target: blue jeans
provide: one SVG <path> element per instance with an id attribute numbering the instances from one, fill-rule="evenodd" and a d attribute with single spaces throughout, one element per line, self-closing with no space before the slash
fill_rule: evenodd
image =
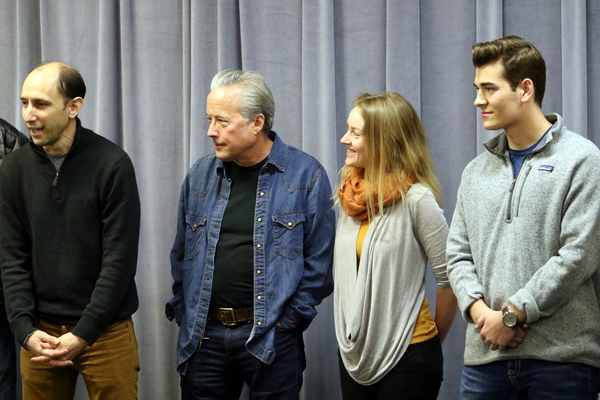
<path id="1" fill-rule="evenodd" d="M 380 380 L 372 385 L 363 385 L 354 381 L 347 371 L 340 357 L 339 361 L 342 396 L 343 400 L 389 400 L 396 399 L 433 400 L 437 398 L 443 377 L 443 357 L 441 344 L 438 336 L 424 342 L 409 345 L 402 357 L 394 367 Z"/>
<path id="2" fill-rule="evenodd" d="M 238 400 L 244 383 L 248 383 L 250 398 L 255 400 L 278 399 L 299 399 L 299 394 L 302 384 L 302 375 L 306 364 L 302 332 L 297 329 L 288 330 L 278 327 L 275 336 L 275 358 L 271 366 L 263 363 L 246 350 L 245 344 L 251 332 L 252 324 L 241 324 L 234 327 L 226 327 L 220 322 L 209 318 L 200 347 L 187 362 L 188 366 L 186 374 L 181 377 L 182 400 L 212 399 L 227 400 Z"/>
<path id="3" fill-rule="evenodd" d="M 530 359 L 499 361 L 482 365 L 464 367 L 461 383 L 461 400 L 503 400 L 507 399 L 516 400 L 526 399 L 533 400 L 586 400 L 597 400 L 600 387 L 600 369 L 588 365 L 577 363 L 561 363 Z"/>
<path id="4" fill-rule="evenodd" d="M 9 324 L 6 316 L 0 316 L 0 399 L 15 399 L 16 383 L 16 344 Z"/>

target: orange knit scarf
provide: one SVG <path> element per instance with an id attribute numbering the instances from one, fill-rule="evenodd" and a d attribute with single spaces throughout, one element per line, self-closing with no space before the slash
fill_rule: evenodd
<path id="1" fill-rule="evenodd" d="M 364 169 L 360 168 L 355 168 L 351 175 L 342 182 L 338 190 L 338 195 L 340 202 L 342 208 L 346 214 L 360 221 L 368 220 L 368 214 L 366 190 L 367 183 L 364 178 Z M 388 206 L 395 203 L 403 197 L 398 187 L 396 187 L 391 176 L 385 176 L 384 181 L 385 189 L 383 206 Z M 374 201 L 375 213 L 379 213 L 378 190 L 377 183 L 371 183 L 374 196 Z M 407 186 L 412 185 L 412 180 L 408 179 Z"/>

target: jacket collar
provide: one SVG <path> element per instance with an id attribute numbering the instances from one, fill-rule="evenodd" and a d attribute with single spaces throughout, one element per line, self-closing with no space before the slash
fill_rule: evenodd
<path id="1" fill-rule="evenodd" d="M 271 164 L 275 167 L 282 172 L 285 172 L 285 166 L 287 155 L 287 147 L 274 131 L 270 131 L 268 134 L 269 139 L 273 141 L 273 145 L 270 152 L 266 162 L 267 164 Z M 226 167 L 226 163 L 224 160 L 220 160 L 217 164 L 217 169 L 222 169 L 223 171 Z"/>
<path id="2" fill-rule="evenodd" d="M 559 134 L 563 128 L 563 118 L 558 114 L 549 114 L 545 116 L 548 121 L 553 124 L 548 132 L 538 144 L 532 153 L 535 153 L 540 151 L 549 143 L 553 140 L 554 136 Z M 505 131 L 502 131 L 501 133 L 488 141 L 484 143 L 484 145 L 488 151 L 497 156 L 507 156 L 508 148 L 508 144 Z"/>
<path id="3" fill-rule="evenodd" d="M 83 127 L 82 127 L 80 119 L 76 116 L 76 130 L 75 135 L 72 146 L 67 152 L 67 154 L 70 154 L 80 150 L 90 139 L 89 130 Z M 46 154 L 42 146 L 35 145 L 32 139 L 29 143 L 33 150 L 44 155 Z"/>

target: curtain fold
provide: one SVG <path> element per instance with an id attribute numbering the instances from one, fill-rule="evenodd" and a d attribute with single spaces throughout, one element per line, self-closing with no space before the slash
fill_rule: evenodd
<path id="1" fill-rule="evenodd" d="M 224 68 L 256 70 L 264 76 L 276 99 L 275 129 L 285 141 L 314 155 L 325 167 L 335 188 L 346 149 L 339 144 L 354 97 L 364 92 L 397 91 L 411 101 L 420 114 L 427 130 L 443 194 L 445 215 L 450 223 L 462 170 L 468 162 L 484 150 L 482 144 L 494 134 L 482 129 L 480 115 L 473 105 L 474 97 L 471 45 L 516 33 L 535 44 L 545 57 L 549 72 L 543 111 L 562 113 L 567 127 L 600 144 L 600 46 L 600 0 L 403 0 L 328 0 L 251 0 L 109 0 L 96 2 L 32 0 L 0 1 L 0 90 L 0 116 L 24 131 L 19 100 L 22 82 L 33 67 L 42 61 L 61 60 L 78 67 L 89 89 L 81 115 L 82 124 L 122 146 L 130 154 L 135 166 L 142 203 L 142 226 L 137 280 L 140 296 L 140 310 L 134 315 L 142 365 L 139 384 L 141 399 L 179 399 L 179 379 L 175 370 L 175 345 L 178 327 L 164 318 L 164 305 L 171 295 L 169 252 L 173 241 L 180 185 L 189 167 L 200 157 L 213 152 L 212 142 L 206 135 L 205 101 L 213 74 Z M 302 398 L 310 400 L 339 399 L 337 351 L 333 327 L 332 301 L 330 297 L 318 308 L 319 314 L 305 335 L 308 361 Z M 444 347 L 445 375 L 439 399 L 456 399 L 459 391 L 465 324 L 458 315 Z M 430 274 L 427 295 L 435 308 L 435 288 Z M 76 399 L 87 399 L 83 385 L 79 385 Z"/>
<path id="2" fill-rule="evenodd" d="M 561 42 L 562 54 L 561 54 L 563 106 L 562 117 L 568 122 L 568 128 L 588 138 L 588 111 L 586 107 L 588 99 L 588 71 L 580 67 L 587 64 L 587 33 L 586 0 L 561 0 Z"/>

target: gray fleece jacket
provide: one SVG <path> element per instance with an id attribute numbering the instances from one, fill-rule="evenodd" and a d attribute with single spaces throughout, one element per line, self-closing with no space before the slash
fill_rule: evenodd
<path id="1" fill-rule="evenodd" d="M 566 129 L 560 115 L 546 116 L 553 126 L 531 154 L 527 156 L 518 175 L 514 181 L 505 132 L 485 143 L 488 151 L 478 156 L 464 170 L 447 245 L 447 257 L 449 278 L 464 318 L 468 322 L 464 357 L 466 365 L 476 365 L 504 359 L 538 359 L 561 362 L 577 362 L 600 367 L 600 173 L 600 151 L 592 142 Z M 491 351 L 480 338 L 468 313 L 469 306 L 480 297 L 491 309 L 500 310 L 510 302 L 526 313 L 529 326 L 524 342 L 515 349 Z"/>

